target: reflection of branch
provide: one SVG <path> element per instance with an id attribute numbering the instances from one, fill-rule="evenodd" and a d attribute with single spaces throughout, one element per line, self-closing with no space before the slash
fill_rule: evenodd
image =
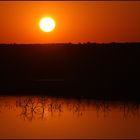
<path id="1" fill-rule="evenodd" d="M 24 99 L 26 100 L 19 100 L 19 102 L 17 102 L 17 104 L 22 110 L 21 114 L 19 115 L 24 118 L 25 121 L 26 119 L 30 121 L 35 118 L 36 113 L 37 114 L 41 114 L 41 116 L 42 118 L 42 114 L 44 117 L 43 113 L 44 115 L 44 106 L 42 106 L 42 103 L 40 107 L 39 103 L 40 102 L 38 102 L 32 97 L 28 98 Z"/>
<path id="2" fill-rule="evenodd" d="M 52 101 L 48 102 L 45 98 L 42 97 L 37 99 L 32 97 L 33 98 L 29 97 L 31 98 L 27 98 L 23 100 L 19 100 L 17 103 L 17 106 L 21 108 L 22 110 L 20 116 L 23 117 L 24 120 L 26 120 L 26 119 L 30 121 L 33 119 L 35 119 L 35 115 L 37 117 L 38 115 L 38 119 L 44 119 L 45 117 L 46 111 L 50 112 L 52 114 L 55 112 L 62 112 L 62 107 L 61 103 L 54 102 Z"/>
<path id="3" fill-rule="evenodd" d="M 109 113 L 111 111 L 110 106 L 108 103 L 104 102 L 102 104 L 102 109 L 104 113 L 104 117 L 106 117 L 106 113 Z"/>
<path id="4" fill-rule="evenodd" d="M 14 104 L 10 104 L 8 99 L 8 101 L 6 100 L 5 99 L 5 98 L 0 98 L 0 113 L 1 113 L 5 110 L 7 110 L 5 109 L 11 110 L 15 108 L 15 105 Z"/>
<path id="5" fill-rule="evenodd" d="M 99 116 L 99 112 L 103 112 L 104 113 L 104 117 L 106 117 L 107 113 L 111 112 L 111 105 L 107 102 L 103 101 L 101 102 L 95 102 L 95 104 L 94 104 L 96 109 L 97 115 L 98 118 Z"/>
<path id="6" fill-rule="evenodd" d="M 44 119 L 48 116 L 50 115 L 53 116 L 58 115 L 60 116 L 65 110 L 62 108 L 65 106 L 67 110 L 71 112 L 75 115 L 79 117 L 83 115 L 83 114 L 86 110 L 87 107 L 88 109 L 91 105 L 92 109 L 95 107 L 98 116 L 101 113 L 103 113 L 105 118 L 113 109 L 113 104 L 109 102 L 101 101 L 88 101 L 84 102 L 83 100 L 77 100 L 73 101 L 69 100 L 63 100 L 45 97 L 46 96 L 41 96 L 43 97 L 22 97 L 21 99 L 17 99 L 15 105 L 11 104 L 8 101 L 10 100 L 0 100 L 0 113 L 2 113 L 1 110 L 5 110 L 5 108 L 12 109 L 15 107 L 20 109 L 21 111 L 19 116 L 25 120 L 27 120 L 31 121 L 35 119 Z M 123 102 L 120 107 L 121 112 L 123 112 L 123 117 L 125 118 L 129 117 L 134 116 L 140 117 L 140 104 L 128 103 Z M 116 106 L 120 105 L 120 103 Z"/>
<path id="7" fill-rule="evenodd" d="M 63 111 L 63 103 L 61 100 L 53 99 L 48 99 L 45 97 L 41 97 L 35 98 L 31 97 L 27 97 L 25 100 L 21 100 L 19 104 L 18 104 L 21 109 L 22 107 L 22 111 L 21 116 L 23 116 L 25 120 L 26 119 L 31 120 L 36 118 L 34 117 L 38 117 L 38 119 L 44 119 L 46 115 L 47 112 L 47 114 L 50 113 L 52 117 L 54 114 L 59 113 L 59 116 Z M 90 105 L 90 102 L 89 102 L 86 104 L 81 101 L 77 101 L 75 102 L 71 102 L 67 104 L 67 108 L 70 112 L 71 111 L 78 116 L 82 116 L 84 111 L 85 111 L 85 107 L 87 104 Z M 139 108 L 140 108 L 139 104 L 131 104 L 123 103 L 122 107 L 121 105 L 121 109 L 123 112 L 124 119 L 125 118 L 131 115 L 138 116 L 139 116 Z M 113 105 L 108 102 L 103 101 L 101 102 L 94 102 L 93 106 L 95 106 L 97 113 L 98 116 L 99 112 L 103 112 L 105 118 L 111 111 L 111 106 Z"/>
<path id="8" fill-rule="evenodd" d="M 75 104 L 74 104 L 72 109 L 74 114 L 78 114 L 76 115 L 81 116 L 83 115 L 82 111 L 83 112 L 81 105 L 82 104 L 77 104 L 79 103 Z"/>
<path id="9" fill-rule="evenodd" d="M 49 112 L 50 112 L 52 116 L 53 116 L 55 112 L 58 112 L 60 117 L 60 113 L 62 112 L 62 103 L 60 103 L 56 101 L 55 102 L 51 101 L 48 105 L 47 107 Z"/>
<path id="10" fill-rule="evenodd" d="M 131 111 L 134 117 L 135 116 L 140 117 L 140 104 L 135 104 L 131 107 Z"/>
<path id="11" fill-rule="evenodd" d="M 140 105 L 138 104 L 133 103 L 135 104 L 129 104 L 123 103 L 121 107 L 121 110 L 123 110 L 123 118 L 125 119 L 132 116 L 134 117 L 135 116 L 139 117 L 140 116 L 139 112 L 140 113 L 139 109 L 140 111 Z"/>
<path id="12" fill-rule="evenodd" d="M 45 117 L 45 112 L 46 98 L 45 97 L 41 97 L 39 98 L 40 104 L 40 115 L 39 119 L 44 119 Z"/>

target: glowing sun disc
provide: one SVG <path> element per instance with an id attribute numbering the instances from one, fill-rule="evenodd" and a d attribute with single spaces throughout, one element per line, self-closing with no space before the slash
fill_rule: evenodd
<path id="1" fill-rule="evenodd" d="M 45 32 L 52 32 L 50 31 L 54 30 L 55 26 L 55 21 L 50 17 L 45 17 L 41 19 L 39 25 L 41 30 Z"/>

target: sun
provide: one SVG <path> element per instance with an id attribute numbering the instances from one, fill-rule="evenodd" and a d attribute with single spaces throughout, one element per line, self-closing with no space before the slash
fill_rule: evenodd
<path id="1" fill-rule="evenodd" d="M 53 31 L 56 25 L 54 19 L 50 17 L 45 17 L 41 19 L 39 23 L 40 29 L 44 32 L 49 32 Z"/>

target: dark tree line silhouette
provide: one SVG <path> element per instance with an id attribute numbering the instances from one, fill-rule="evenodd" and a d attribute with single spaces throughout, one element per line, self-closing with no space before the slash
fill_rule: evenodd
<path id="1" fill-rule="evenodd" d="M 70 98 L 70 97 L 87 98 L 99 99 L 114 100 L 140 100 L 140 87 L 140 43 L 110 43 L 106 44 L 104 43 L 100 44 L 87 42 L 89 43 L 85 43 L 73 44 L 71 43 L 63 44 L 1 44 L 0 47 L 0 95 L 6 95 L 11 94 L 22 95 L 41 95 L 60 96 L 58 97 L 64 96 Z"/>

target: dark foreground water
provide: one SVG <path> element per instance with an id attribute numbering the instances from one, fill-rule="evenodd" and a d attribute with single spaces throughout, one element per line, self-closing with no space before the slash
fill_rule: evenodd
<path id="1" fill-rule="evenodd" d="M 8 96 L 2 97 L 1 95 L 0 100 L 0 138 L 136 138 L 140 139 L 140 104 L 136 103 L 126 102 L 112 102 L 98 101 L 69 99 L 46 97 L 39 97 L 35 96 L 35 97 L 24 96 L 20 97 L 16 96 L 12 97 Z"/>

